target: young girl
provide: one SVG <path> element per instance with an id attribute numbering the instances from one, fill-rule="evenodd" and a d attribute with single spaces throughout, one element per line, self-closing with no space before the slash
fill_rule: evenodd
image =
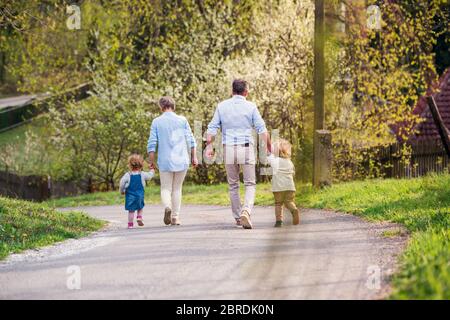
<path id="1" fill-rule="evenodd" d="M 271 154 L 267 157 L 273 171 L 272 176 L 272 191 L 274 195 L 276 220 L 275 227 L 283 227 L 283 205 L 291 212 L 293 219 L 293 224 L 298 225 L 300 221 L 299 211 L 294 202 L 296 189 L 294 181 L 295 167 L 290 159 L 291 155 L 291 145 L 287 140 L 281 139 L 273 144 L 273 152 L 275 155 Z"/>
<path id="2" fill-rule="evenodd" d="M 145 181 L 152 179 L 154 175 L 154 170 L 150 170 L 149 172 L 142 172 L 144 159 L 139 154 L 133 154 L 128 159 L 128 166 L 130 171 L 124 174 L 120 181 L 120 191 L 122 195 L 125 194 L 125 208 L 128 212 L 128 228 L 131 229 L 134 227 L 134 214 L 137 210 L 137 222 L 139 226 L 144 226 L 142 215 L 144 205 L 144 193 Z"/>

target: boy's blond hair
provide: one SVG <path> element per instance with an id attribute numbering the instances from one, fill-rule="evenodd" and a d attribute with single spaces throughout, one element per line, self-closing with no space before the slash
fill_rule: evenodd
<path id="1" fill-rule="evenodd" d="M 278 156 L 282 158 L 291 158 L 292 144 L 291 146 L 290 142 L 284 139 L 279 139 L 276 143 L 277 148 L 279 153 Z"/>
<path id="2" fill-rule="evenodd" d="M 144 160 L 142 156 L 138 154 L 133 154 L 129 156 L 128 161 L 128 166 L 131 171 L 136 170 L 142 170 L 144 162 Z"/>

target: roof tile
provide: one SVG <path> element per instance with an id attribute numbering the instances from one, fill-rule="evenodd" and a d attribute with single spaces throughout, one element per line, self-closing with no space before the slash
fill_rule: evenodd
<path id="1" fill-rule="evenodd" d="M 425 97 L 421 97 L 413 112 L 415 114 L 420 114 L 424 121 L 417 125 L 416 129 L 418 133 L 411 137 L 410 140 L 417 141 L 441 139 L 426 101 Z M 438 91 L 433 94 L 438 108 L 445 125 L 450 131 L 450 67 L 442 76 L 438 85 Z"/>

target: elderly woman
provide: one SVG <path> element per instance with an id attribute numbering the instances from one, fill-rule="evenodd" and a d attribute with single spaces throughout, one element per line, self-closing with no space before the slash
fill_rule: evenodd
<path id="1" fill-rule="evenodd" d="M 196 155 L 196 143 L 189 124 L 185 117 L 175 114 L 175 101 L 170 97 L 162 97 L 159 102 L 162 113 L 159 117 L 155 118 L 152 123 L 148 143 L 149 164 L 151 168 L 155 167 L 154 162 L 155 152 L 158 151 L 157 164 L 160 172 L 161 190 L 161 196 L 162 202 L 165 208 L 164 219 L 164 224 L 180 225 L 180 221 L 179 216 L 181 204 L 182 190 L 182 185 L 188 169 L 190 160 L 193 166 L 197 166 L 198 162 Z"/>

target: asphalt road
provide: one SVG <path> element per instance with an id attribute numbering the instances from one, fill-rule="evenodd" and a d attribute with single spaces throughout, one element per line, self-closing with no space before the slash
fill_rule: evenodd
<path id="1" fill-rule="evenodd" d="M 253 217 L 254 230 L 239 229 L 233 226 L 229 208 L 205 206 L 184 206 L 181 218 L 183 226 L 164 226 L 162 206 L 146 206 L 145 211 L 145 227 L 132 230 L 126 230 L 126 216 L 121 206 L 82 208 L 92 216 L 111 221 L 110 228 L 83 239 L 66 241 L 57 245 L 12 256 L 0 264 L 0 299 L 254 299 L 380 299 L 389 292 L 388 279 L 395 265 L 396 257 L 403 246 L 405 239 L 400 237 L 388 238 L 382 236 L 383 231 L 396 227 L 391 225 L 367 223 L 354 216 L 316 210 L 303 210 L 301 226 L 288 225 L 281 229 L 273 228 L 273 207 L 256 207 Z"/>

